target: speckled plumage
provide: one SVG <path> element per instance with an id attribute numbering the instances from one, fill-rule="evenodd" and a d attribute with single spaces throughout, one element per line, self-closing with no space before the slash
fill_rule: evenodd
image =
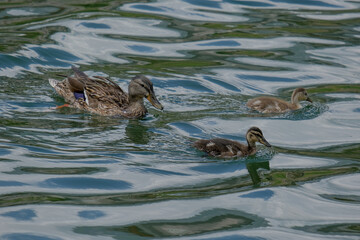
<path id="1" fill-rule="evenodd" d="M 65 101 L 72 107 L 106 116 L 120 116 L 128 118 L 139 118 L 144 116 L 147 112 L 143 102 L 143 98 L 146 97 L 156 108 L 161 109 L 163 108 L 156 98 L 151 81 L 144 76 L 138 75 L 133 78 L 129 85 L 129 94 L 125 93 L 118 85 L 109 78 L 99 77 L 95 77 L 91 78 L 77 68 L 73 66 L 74 76 L 72 77 L 67 77 L 62 81 L 52 79 L 48 79 L 50 84 L 58 94 L 64 97 Z"/>
<path id="2" fill-rule="evenodd" d="M 256 142 L 259 142 L 263 144 L 268 147 L 272 147 L 266 140 L 263 135 L 261 130 L 256 127 L 251 127 L 247 132 L 246 137 L 247 141 L 247 145 L 234 141 L 226 139 L 221 138 L 217 138 L 206 140 L 198 140 L 192 145 L 199 150 L 205 152 L 209 155 L 215 157 L 221 157 L 225 158 L 234 157 L 240 157 L 255 154 L 256 152 Z"/>
<path id="3" fill-rule="evenodd" d="M 291 98 L 291 102 L 287 102 L 283 100 L 274 97 L 266 96 L 259 97 L 252 99 L 251 99 L 247 102 L 247 106 L 252 109 L 258 111 L 262 113 L 280 113 L 301 108 L 302 107 L 299 102 L 302 101 L 307 101 L 312 102 L 310 98 L 308 96 L 307 91 L 303 88 L 298 88 L 293 91 Z"/>

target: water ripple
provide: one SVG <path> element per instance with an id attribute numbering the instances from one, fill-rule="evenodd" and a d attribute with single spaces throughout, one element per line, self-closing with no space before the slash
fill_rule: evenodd
<path id="1" fill-rule="evenodd" d="M 170 0 L 116 2 L 80 0 L 76 3 L 32 0 L 32 4 L 12 2 L 1 4 L 0 15 L 0 194 L 0 239 L 40 239 L 49 240 L 72 239 L 211 239 L 358 239 L 360 218 L 359 159 L 360 149 L 359 98 L 359 4 L 345 0 L 258 0 L 254 1 L 214 0 Z M 70 108 L 50 109 L 65 102 L 48 84 L 47 78 L 61 78 L 56 74 L 69 75 L 74 63 L 89 75 L 109 76 L 125 90 L 134 74 L 144 74 L 153 82 L 156 94 L 165 108 L 160 112 L 145 101 L 150 113 L 142 120 L 103 117 Z M 257 153 L 252 156 L 227 160 L 205 156 L 191 146 L 194 141 L 201 138 L 223 137 L 246 143 L 245 133 L 252 126 L 258 126 L 273 148 L 268 148 L 259 144 Z M 264 94 L 290 100 L 291 92 L 298 87 L 305 87 L 313 100 L 313 104 L 302 102 L 302 109 L 281 114 L 262 114 L 251 111 L 245 106 L 248 99 Z"/>

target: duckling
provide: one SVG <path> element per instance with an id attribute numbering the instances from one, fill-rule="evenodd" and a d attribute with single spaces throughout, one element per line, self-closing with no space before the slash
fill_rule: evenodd
<path id="1" fill-rule="evenodd" d="M 264 137 L 262 131 L 257 127 L 251 127 L 246 134 L 247 145 L 240 143 L 239 142 L 221 138 L 216 138 L 208 140 L 198 140 L 192 145 L 199 150 L 206 152 L 209 155 L 215 157 L 221 157 L 225 158 L 236 157 L 241 157 L 256 154 L 256 141 L 268 147 L 272 147 L 271 146 Z"/>
<path id="2" fill-rule="evenodd" d="M 290 103 L 280 99 L 274 97 L 264 96 L 251 99 L 247 102 L 247 107 L 252 108 L 250 109 L 256 110 L 263 113 L 282 113 L 287 111 L 299 109 L 302 107 L 299 102 L 304 100 L 307 101 L 312 102 L 312 101 L 309 97 L 307 91 L 303 88 L 296 88 L 293 92 L 291 97 L 291 101 Z"/>
<path id="3" fill-rule="evenodd" d="M 141 118 L 148 112 L 144 105 L 143 98 L 145 98 L 156 108 L 162 110 L 163 107 L 156 97 L 153 88 L 153 84 L 149 79 L 142 75 L 135 76 L 131 81 L 128 87 L 128 94 L 123 91 L 117 84 L 110 79 L 98 76 L 91 78 L 74 66 L 71 67 L 74 72 L 74 77 L 66 77 L 62 82 L 54 79 L 49 79 L 50 84 L 58 94 L 62 96 L 69 104 L 63 105 L 65 106 L 76 108 L 94 113 L 105 116 L 121 116 L 127 118 Z"/>

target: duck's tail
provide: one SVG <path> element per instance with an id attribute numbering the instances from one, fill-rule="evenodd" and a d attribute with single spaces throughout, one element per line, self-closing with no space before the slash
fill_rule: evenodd
<path id="1" fill-rule="evenodd" d="M 49 84 L 54 88 L 56 88 L 56 87 L 59 83 L 60 81 L 53 79 L 50 78 L 49 80 Z"/>

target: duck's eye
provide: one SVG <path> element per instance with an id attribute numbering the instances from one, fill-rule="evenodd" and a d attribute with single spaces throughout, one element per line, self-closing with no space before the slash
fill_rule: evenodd
<path id="1" fill-rule="evenodd" d="M 141 82 L 140 86 L 146 89 L 146 86 L 142 83 Z"/>

